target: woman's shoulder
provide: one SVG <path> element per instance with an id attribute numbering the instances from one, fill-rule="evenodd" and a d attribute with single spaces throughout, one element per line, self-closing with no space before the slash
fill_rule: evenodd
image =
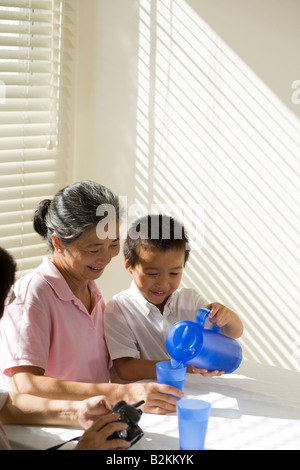
<path id="1" fill-rule="evenodd" d="M 49 290 L 49 286 L 45 277 L 45 270 L 48 263 L 44 260 L 36 269 L 18 279 L 13 287 L 11 294 L 13 298 L 12 300 L 16 300 L 24 303 L 32 301 L 32 299 L 36 299 L 45 300 L 44 294 Z"/>

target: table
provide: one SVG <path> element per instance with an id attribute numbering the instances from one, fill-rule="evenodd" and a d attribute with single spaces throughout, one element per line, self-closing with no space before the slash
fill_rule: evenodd
<path id="1" fill-rule="evenodd" d="M 199 375 L 188 374 L 185 386 L 185 396 L 209 401 L 212 406 L 206 441 L 206 450 L 300 450 L 300 373 L 260 364 L 244 360 L 239 369 L 232 374 L 219 377 L 203 377 Z M 177 417 L 175 412 L 166 416 L 147 414 L 143 414 L 139 424 L 145 434 L 143 438 L 133 446 L 131 450 L 179 450 Z M 6 426 L 6 431 L 14 448 L 21 449 L 44 449 L 61 443 L 81 434 L 82 430 L 49 426 L 42 427 L 32 426 Z"/>

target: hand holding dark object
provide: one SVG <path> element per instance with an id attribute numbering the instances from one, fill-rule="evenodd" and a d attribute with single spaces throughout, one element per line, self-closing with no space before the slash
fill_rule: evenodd
<path id="1" fill-rule="evenodd" d="M 81 437 L 74 450 L 124 450 L 130 447 L 130 442 L 124 439 L 116 437 L 112 437 L 116 433 L 121 433 L 127 429 L 127 424 L 121 421 L 119 414 L 109 414 L 98 419 Z"/>
<path id="2" fill-rule="evenodd" d="M 143 400 L 128 406 L 125 401 L 121 401 L 115 404 L 112 410 L 120 416 L 118 421 L 127 424 L 127 428 L 121 431 L 117 431 L 112 434 L 108 439 L 121 439 L 125 440 L 130 443 L 131 446 L 144 436 L 142 429 L 138 425 L 142 412 L 143 411 L 136 409 L 140 406 L 145 402 Z"/>

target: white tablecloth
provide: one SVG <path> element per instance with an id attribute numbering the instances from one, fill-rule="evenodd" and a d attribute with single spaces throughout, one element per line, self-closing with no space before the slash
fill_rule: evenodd
<path id="1" fill-rule="evenodd" d="M 212 406 L 206 441 L 206 449 L 210 450 L 254 450 L 258 449 L 277 450 L 300 449 L 300 373 L 254 363 L 244 360 L 239 369 L 233 374 L 210 378 L 188 374 L 185 386 L 185 396 L 198 398 L 210 402 Z M 177 415 L 173 413 L 167 416 L 147 414 L 143 414 L 139 424 L 145 434 L 143 438 L 132 447 L 132 451 L 137 450 L 179 450 Z M 82 430 L 54 427 L 16 426 L 6 426 L 6 431 L 11 442 L 15 448 L 35 449 L 44 449 L 72 438 L 81 434 Z"/>

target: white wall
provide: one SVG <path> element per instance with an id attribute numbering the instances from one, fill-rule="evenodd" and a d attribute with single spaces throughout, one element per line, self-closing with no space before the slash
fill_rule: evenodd
<path id="1" fill-rule="evenodd" d="M 221 301 L 236 310 L 243 319 L 246 329 L 242 342 L 246 358 L 300 370 L 299 255 L 299 178 L 300 106 L 292 103 L 292 83 L 300 77 L 299 45 L 300 41 L 300 0 L 127 0 L 78 0 L 77 89 L 75 146 L 76 154 L 73 179 L 94 179 L 108 186 L 122 196 L 127 196 L 129 209 L 134 202 L 145 211 L 165 203 L 165 210 L 183 218 L 192 235 L 194 250 L 182 284 L 199 288 L 209 299 Z M 130 284 L 121 256 L 114 260 L 99 282 L 106 298 Z"/>

